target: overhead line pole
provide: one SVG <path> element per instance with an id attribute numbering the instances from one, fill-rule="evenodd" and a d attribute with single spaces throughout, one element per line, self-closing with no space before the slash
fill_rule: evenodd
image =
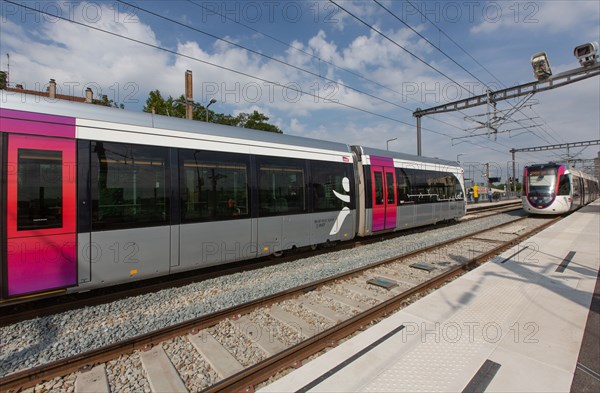
<path id="1" fill-rule="evenodd" d="M 562 73 L 544 80 L 536 81 L 496 91 L 489 91 L 489 102 L 496 102 L 534 93 L 545 91 L 560 87 L 592 77 L 600 75 L 600 63 L 590 67 L 581 67 L 571 70 Z M 422 110 L 418 109 L 413 113 L 413 116 L 420 117 L 427 115 L 461 110 L 486 104 L 488 103 L 488 92 L 484 94 Z"/>
<path id="2" fill-rule="evenodd" d="M 421 118 L 427 115 L 457 111 L 509 99 L 554 89 L 560 87 L 589 78 L 600 75 L 600 62 L 591 66 L 578 68 L 561 73 L 547 79 L 531 82 L 516 86 L 496 91 L 489 91 L 484 94 L 426 109 L 417 108 L 412 114 L 417 120 L 417 155 L 421 156 Z"/>

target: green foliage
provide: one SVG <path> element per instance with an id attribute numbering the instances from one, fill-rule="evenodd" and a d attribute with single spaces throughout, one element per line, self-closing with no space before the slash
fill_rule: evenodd
<path id="1" fill-rule="evenodd" d="M 125 107 L 123 103 L 118 104 L 111 99 L 109 100 L 107 95 L 103 95 L 101 99 L 94 99 L 92 102 L 93 104 L 103 106 L 112 107 L 120 109 L 124 109 Z"/>
<path id="2" fill-rule="evenodd" d="M 0 71 L 0 90 L 6 89 L 7 85 L 7 73 L 4 71 Z"/>
<path id="3" fill-rule="evenodd" d="M 283 133 L 278 127 L 266 122 L 270 119 L 267 116 L 255 110 L 252 114 L 242 113 L 237 116 L 239 122 L 238 125 L 240 127 L 253 129 L 271 132 L 279 133 Z"/>
<path id="4" fill-rule="evenodd" d="M 258 130 L 279 133 L 284 133 L 278 127 L 267 122 L 270 119 L 265 115 L 255 110 L 250 114 L 241 112 L 238 116 L 234 116 L 222 113 L 216 113 L 208 108 L 208 122 Z M 178 99 L 173 99 L 170 95 L 167 99 L 162 96 L 159 90 L 155 90 L 150 92 L 143 110 L 145 112 L 154 112 L 156 114 L 176 117 L 185 118 L 185 98 L 182 94 Z M 194 106 L 192 120 L 207 121 L 207 108 L 198 103 L 193 103 Z"/>
<path id="5" fill-rule="evenodd" d="M 148 97 L 146 101 L 146 105 L 143 109 L 144 112 L 153 112 L 157 114 L 164 115 L 170 115 L 170 113 L 167 109 L 167 102 L 162 96 L 159 90 L 155 90 L 150 92 Z M 172 106 L 168 108 L 172 111 Z M 171 97 L 168 99 L 172 101 Z"/>

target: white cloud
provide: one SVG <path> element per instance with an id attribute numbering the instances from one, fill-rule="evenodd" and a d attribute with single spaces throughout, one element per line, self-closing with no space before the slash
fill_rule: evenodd
<path id="1" fill-rule="evenodd" d="M 290 133 L 298 135 L 302 135 L 305 132 L 306 126 L 300 122 L 297 118 L 293 118 L 290 120 L 289 129 Z"/>
<path id="2" fill-rule="evenodd" d="M 146 65 L 166 64 L 168 60 L 167 54 L 147 46 L 64 21 L 56 20 L 50 21 L 42 19 L 37 28 L 26 30 L 8 20 L 2 21 L 2 33 L 3 49 L 11 54 L 11 82 L 24 84 L 26 88 L 35 89 L 45 85 L 50 78 L 56 79 L 59 88 L 63 93 L 82 96 L 86 86 L 91 86 L 97 93 L 105 94 L 119 102 L 129 95 L 134 96 L 146 82 L 156 80 L 157 75 L 152 68 Z M 136 21 L 129 23 L 121 23 L 111 18 L 102 18 L 92 23 L 81 18 L 85 13 L 86 2 L 72 9 L 73 15 L 94 27 L 148 42 L 153 45 L 159 45 L 154 33 L 148 26 Z M 106 6 L 97 6 L 103 15 L 112 15 L 113 10 Z M 39 36 L 44 37 L 43 41 L 38 40 Z"/>
<path id="3" fill-rule="evenodd" d="M 588 24 L 595 25 L 593 31 L 583 33 L 598 37 L 598 17 L 600 13 L 600 3 L 595 1 L 583 1 L 552 1 L 530 2 L 488 2 L 481 10 L 482 21 L 471 28 L 471 34 L 487 34 L 507 29 L 527 30 L 553 33 L 557 33 L 577 29 Z"/>

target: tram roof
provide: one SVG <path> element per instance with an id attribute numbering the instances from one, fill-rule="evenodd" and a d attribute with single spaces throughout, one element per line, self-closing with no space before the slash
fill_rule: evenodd
<path id="1" fill-rule="evenodd" d="M 453 166 L 460 167 L 459 163 L 455 161 L 450 161 L 437 158 L 427 157 L 408 154 L 399 152 L 383 150 L 379 149 L 361 146 L 353 146 L 357 149 L 364 155 L 385 157 L 392 158 L 409 161 L 423 162 L 436 164 L 449 166 Z"/>
<path id="2" fill-rule="evenodd" d="M 282 144 L 310 148 L 323 149 L 348 153 L 351 149 L 349 145 L 341 143 L 276 133 L 199 121 L 192 121 L 180 118 L 159 115 L 143 112 L 136 112 L 93 104 L 51 99 L 23 93 L 0 91 L 2 108 L 82 119 L 156 128 L 214 136 L 256 141 L 260 142 Z"/>

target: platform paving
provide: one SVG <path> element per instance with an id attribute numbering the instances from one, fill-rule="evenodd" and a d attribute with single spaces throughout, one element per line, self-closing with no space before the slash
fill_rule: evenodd
<path id="1" fill-rule="evenodd" d="M 583 340 L 571 389 L 572 393 L 595 393 L 600 392 L 600 274 L 597 279 L 594 294 L 587 321 Z"/>

